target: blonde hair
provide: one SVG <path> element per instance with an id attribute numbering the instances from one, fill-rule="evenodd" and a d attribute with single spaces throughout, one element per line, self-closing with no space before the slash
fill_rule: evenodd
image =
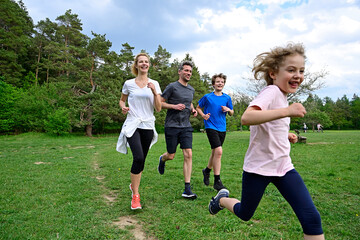
<path id="1" fill-rule="evenodd" d="M 294 55 L 298 54 L 302 56 L 306 59 L 304 46 L 300 43 L 295 44 L 293 43 L 289 43 L 284 47 L 276 47 L 270 50 L 270 52 L 265 52 L 257 55 L 253 62 L 253 66 L 252 71 L 256 80 L 264 79 L 267 83 L 267 85 L 273 85 L 273 80 L 270 76 L 270 72 L 277 73 L 280 67 L 288 56 Z"/>
<path id="2" fill-rule="evenodd" d="M 138 76 L 138 68 L 137 70 L 138 59 L 140 56 L 144 56 L 148 58 L 148 59 L 150 63 L 150 58 L 148 54 L 144 53 L 140 53 L 138 54 L 137 54 L 131 67 L 131 72 L 136 76 Z"/>

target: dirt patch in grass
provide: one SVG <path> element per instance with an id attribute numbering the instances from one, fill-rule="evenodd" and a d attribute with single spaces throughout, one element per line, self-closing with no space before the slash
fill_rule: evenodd
<path id="1" fill-rule="evenodd" d="M 35 162 L 34 164 L 38 165 L 43 164 L 52 164 L 49 162 Z"/>
<path id="2" fill-rule="evenodd" d="M 334 142 L 315 142 L 313 143 L 306 143 L 309 145 L 313 145 L 326 144 L 334 144 Z"/>
<path id="3" fill-rule="evenodd" d="M 144 231 L 143 232 L 142 227 L 136 219 L 130 216 L 122 216 L 112 223 L 116 226 L 121 229 L 129 229 L 129 231 L 133 234 L 134 238 L 134 239 L 139 240 L 147 239 L 151 240 L 155 240 L 156 239 L 148 236 L 147 237 Z"/>
<path id="4" fill-rule="evenodd" d="M 114 225 L 119 228 L 122 229 L 130 231 L 132 235 L 133 235 L 135 240 L 142 240 L 146 239 L 153 240 L 157 239 L 155 238 L 147 236 L 146 237 L 146 233 L 143 231 L 142 226 L 134 217 L 130 216 L 121 216 L 123 217 L 119 217 L 116 221 L 113 221 L 113 225 Z M 116 202 L 117 196 L 116 192 L 110 190 L 105 187 L 104 182 L 104 181 L 106 177 L 101 175 L 94 177 L 101 183 L 101 187 L 108 193 L 103 195 L 103 196 L 105 200 L 108 204 L 112 204 Z M 94 162 L 93 163 L 93 168 L 95 171 L 99 171 L 100 169 L 99 165 L 96 161 Z"/>

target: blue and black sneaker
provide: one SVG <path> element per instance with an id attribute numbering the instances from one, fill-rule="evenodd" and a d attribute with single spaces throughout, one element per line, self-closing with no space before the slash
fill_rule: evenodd
<path id="1" fill-rule="evenodd" d="M 218 213 L 219 211 L 223 209 L 224 208 L 220 206 L 220 199 L 224 197 L 229 197 L 229 192 L 228 190 L 224 188 L 225 189 L 221 189 L 216 196 L 212 198 L 208 206 L 208 207 L 210 214 L 214 215 Z"/>
<path id="2" fill-rule="evenodd" d="M 186 198 L 187 199 L 196 199 L 197 197 L 197 195 L 191 191 L 191 190 L 190 186 L 189 188 L 185 188 L 184 192 L 182 193 L 182 197 Z"/>

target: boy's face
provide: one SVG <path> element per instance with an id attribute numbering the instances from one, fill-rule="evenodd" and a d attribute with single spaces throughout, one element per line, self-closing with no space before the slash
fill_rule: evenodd
<path id="1" fill-rule="evenodd" d="M 273 84 L 278 86 L 282 92 L 286 94 L 291 93 L 295 93 L 300 85 L 304 79 L 305 61 L 304 57 L 298 54 L 294 54 L 296 55 L 291 55 L 286 58 L 283 63 L 279 68 L 278 73 L 271 72 L 270 75 L 273 80 Z"/>
<path id="2" fill-rule="evenodd" d="M 222 91 L 224 87 L 225 83 L 225 80 L 223 78 L 217 77 L 215 80 L 214 84 L 213 86 L 215 91 Z"/>

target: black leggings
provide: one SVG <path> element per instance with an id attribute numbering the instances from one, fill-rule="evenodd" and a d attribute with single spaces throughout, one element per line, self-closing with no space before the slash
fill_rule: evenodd
<path id="1" fill-rule="evenodd" d="M 142 172 L 144 168 L 145 161 L 151 142 L 153 138 L 154 133 L 152 129 L 140 129 L 138 128 L 130 138 L 127 138 L 129 145 L 133 155 L 133 161 L 131 169 L 131 173 L 134 174 L 138 174 Z"/>
<path id="2" fill-rule="evenodd" d="M 306 187 L 301 177 L 295 169 L 288 171 L 283 177 L 274 177 L 264 176 L 243 171 L 242 194 L 241 202 L 234 205 L 234 213 L 240 218 L 245 221 L 250 220 L 254 213 L 262 197 L 265 190 L 269 183 L 273 183 L 282 195 L 291 206 L 298 218 L 302 226 L 304 233 L 310 235 L 319 235 L 323 233 L 320 215 L 316 208 Z"/>

